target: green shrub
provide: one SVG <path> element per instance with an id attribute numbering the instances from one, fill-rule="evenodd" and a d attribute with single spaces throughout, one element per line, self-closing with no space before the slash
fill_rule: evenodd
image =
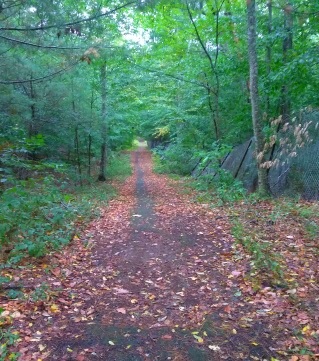
<path id="1" fill-rule="evenodd" d="M 171 144 L 166 148 L 162 148 L 158 147 L 153 150 L 156 159 L 155 164 L 154 170 L 159 173 L 177 174 L 178 175 L 185 176 L 190 175 L 195 166 L 196 163 L 191 149 L 184 147 L 178 144 Z"/>
<path id="2" fill-rule="evenodd" d="M 130 161 L 130 156 L 129 154 L 119 153 L 113 153 L 109 160 L 107 167 L 107 177 L 110 178 L 116 178 L 122 180 L 126 179 L 126 178 L 132 174 L 131 162 Z"/>
<path id="3" fill-rule="evenodd" d="M 3 330 L 0 329 L 0 361 L 6 361 L 8 360 L 13 361 L 18 360 L 19 356 L 19 354 L 14 352 L 10 352 L 10 350 L 11 346 L 15 345 L 17 341 L 19 338 L 19 334 L 16 332 L 12 332 L 12 330 L 11 329 Z"/>
<path id="4" fill-rule="evenodd" d="M 0 197 L 0 205 L 1 209 L 0 218 L 0 245 L 3 257 L 6 253 L 10 264 L 19 262 L 24 256 L 37 257 L 42 257 L 50 251 L 59 249 L 67 244 L 72 238 L 79 224 L 92 217 L 98 215 L 99 208 L 115 194 L 113 187 L 106 183 L 96 183 L 82 187 L 70 187 L 69 182 L 59 181 L 52 176 L 47 176 L 42 179 L 21 181 L 15 180 L 13 186 L 4 190 Z M 129 155 L 113 156 L 109 163 L 108 170 L 108 176 L 123 179 L 131 173 Z"/>
<path id="5" fill-rule="evenodd" d="M 219 206 L 237 201 L 242 199 L 246 197 L 246 191 L 243 186 L 241 182 L 233 178 L 233 176 L 228 172 L 222 169 L 218 169 L 215 175 L 211 174 L 204 175 L 200 176 L 194 181 L 191 184 L 192 187 L 201 192 L 198 198 L 203 198 L 207 201 L 211 202 Z"/>

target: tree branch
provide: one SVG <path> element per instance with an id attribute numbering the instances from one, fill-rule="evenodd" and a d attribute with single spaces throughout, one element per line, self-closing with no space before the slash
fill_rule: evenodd
<path id="1" fill-rule="evenodd" d="M 0 84 L 11 85 L 16 84 L 20 84 L 34 82 L 38 82 L 43 81 L 49 78 L 53 77 L 69 70 L 79 63 L 81 62 L 79 61 L 78 61 L 65 68 L 64 68 L 56 72 L 49 74 L 45 76 L 33 79 L 23 80 L 18 80 L 8 81 L 0 80 Z"/>
<path id="2" fill-rule="evenodd" d="M 208 51 L 205 45 L 202 40 L 195 22 L 193 18 L 192 14 L 190 10 L 188 2 L 186 0 L 186 5 L 188 14 L 195 31 L 197 38 L 201 46 L 209 61 L 213 73 L 215 73 L 215 68 L 214 63 L 211 56 Z"/>
<path id="3" fill-rule="evenodd" d="M 62 27 L 66 27 L 74 25 L 85 22 L 87 22 L 98 19 L 98 18 L 108 16 L 123 8 L 136 3 L 137 1 L 138 0 L 134 0 L 117 7 L 114 9 L 104 13 L 95 15 L 88 18 L 80 19 L 79 20 L 63 24 L 59 24 L 51 25 L 36 27 L 25 28 L 9 27 L 2 27 L 1 26 L 0 31 L 32 31 L 43 30 Z"/>
<path id="4" fill-rule="evenodd" d="M 75 50 L 84 49 L 86 48 L 78 47 L 64 47 L 50 46 L 40 45 L 32 43 L 30 43 L 20 40 L 12 38 L 10 38 L 0 35 L 0 38 L 4 39 L 10 42 L 14 42 L 20 44 L 38 48 L 52 49 L 55 50 Z"/>
<path id="5" fill-rule="evenodd" d="M 172 74 L 170 74 L 154 69 L 147 68 L 137 64 L 131 62 L 132 64 L 141 69 L 147 71 L 151 73 L 156 73 L 163 76 L 171 78 L 177 80 L 182 81 L 186 83 L 192 84 L 206 89 L 212 91 L 210 87 L 205 84 L 198 82 L 186 79 L 182 77 L 176 76 Z"/>

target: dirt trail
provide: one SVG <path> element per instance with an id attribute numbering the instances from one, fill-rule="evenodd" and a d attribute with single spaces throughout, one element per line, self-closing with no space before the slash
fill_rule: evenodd
<path id="1" fill-rule="evenodd" d="M 167 178 L 152 173 L 150 153 L 142 149 L 131 154 L 135 172 L 121 188 L 119 196 L 111 202 L 101 218 L 91 223 L 81 239 L 89 244 L 89 251 L 85 252 L 77 262 L 70 260 L 68 266 L 69 272 L 63 284 L 72 290 L 71 301 L 65 304 L 63 311 L 38 320 L 35 328 L 41 331 L 41 343 L 45 349 L 40 359 L 61 361 L 66 360 L 148 361 L 160 360 L 191 361 L 220 360 L 271 360 L 273 331 L 263 315 L 258 319 L 252 317 L 253 305 L 243 299 L 237 281 L 238 273 L 232 260 L 232 243 L 226 216 L 220 211 L 192 203 L 189 196 L 180 194 Z"/>

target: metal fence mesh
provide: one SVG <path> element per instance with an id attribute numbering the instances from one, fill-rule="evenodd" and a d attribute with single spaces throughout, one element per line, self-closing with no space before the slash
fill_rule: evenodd
<path id="1" fill-rule="evenodd" d="M 269 175 L 270 187 L 273 194 L 277 196 L 283 195 L 296 196 L 300 196 L 306 199 L 319 199 L 319 112 L 311 110 L 304 110 L 295 117 L 286 131 L 281 130 L 278 134 L 278 143 L 281 144 L 276 149 L 274 159 L 278 159 L 278 165 L 269 170 Z"/>

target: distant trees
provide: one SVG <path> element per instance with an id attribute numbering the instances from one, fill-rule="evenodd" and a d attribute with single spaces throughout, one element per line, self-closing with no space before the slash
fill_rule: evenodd
<path id="1" fill-rule="evenodd" d="M 75 4 L 67 0 L 54 2 L 45 0 L 32 3 L 7 1 L 2 4 L 0 16 L 0 65 L 2 69 L 0 79 L 0 151 L 21 149 L 22 153 L 24 148 L 40 135 L 43 144 L 37 146 L 37 157 L 44 159 L 60 159 L 73 165 L 80 183 L 84 176 L 92 175 L 92 156 L 98 157 L 99 150 L 107 145 L 105 141 L 107 130 L 111 141 L 107 144 L 114 149 L 130 142 L 134 136 L 133 131 L 129 137 L 120 128 L 126 128 L 127 123 L 115 124 L 118 129 L 114 132 L 111 126 L 107 129 L 103 125 L 106 121 L 105 103 L 106 86 L 101 86 L 99 69 L 102 62 L 113 68 L 124 52 L 122 46 L 115 46 L 116 42 L 120 42 L 122 37 L 117 20 L 113 15 L 134 3 L 133 1 L 121 5 L 108 3 L 107 7 L 102 8 L 94 2 L 79 1 Z M 122 90 L 118 84 L 109 95 L 108 103 L 110 116 L 117 105 L 117 97 Z M 116 82 L 116 71 L 110 76 L 109 87 Z M 118 135 L 112 138 L 111 131 Z"/>
<path id="2" fill-rule="evenodd" d="M 250 28 L 246 11 L 253 1 L 243 2 L 238 0 L 174 1 L 158 0 L 154 1 L 100 2 L 81 0 L 75 3 L 67 0 L 52 1 L 30 2 L 4 1 L 0 15 L 0 109 L 1 149 L 19 147 L 38 135 L 42 136 L 43 144 L 37 151 L 41 150 L 43 157 L 59 157 L 73 164 L 82 178 L 87 174 L 92 174 L 93 156 L 100 159 L 100 180 L 105 178 L 106 147 L 119 148 L 129 145 L 136 131 L 147 138 L 155 137 L 161 129 L 166 129 L 168 137 L 186 153 L 210 151 L 217 146 L 238 144 L 253 135 L 267 139 L 272 118 L 282 115 L 287 122 L 291 121 L 291 113 L 308 106 L 318 107 L 319 69 L 317 60 L 319 3 L 308 0 L 270 0 L 266 2 L 256 2 L 256 47 L 254 61 L 258 62 L 258 76 L 254 70 L 250 76 L 247 28 Z M 254 99 L 259 90 L 259 109 L 253 111 L 259 122 L 251 121 L 251 108 L 256 108 Z M 105 86 L 102 80 L 101 64 L 107 65 Z M 252 125 L 259 123 L 258 133 Z M 262 141 L 257 146 L 259 155 Z"/>

